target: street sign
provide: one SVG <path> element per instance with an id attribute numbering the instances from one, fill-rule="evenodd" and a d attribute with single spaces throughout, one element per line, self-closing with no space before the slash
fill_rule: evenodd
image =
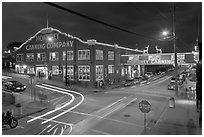
<path id="1" fill-rule="evenodd" d="M 146 134 L 146 113 L 147 113 L 151 110 L 151 106 L 149 102 L 145 100 L 142 100 L 139 104 L 139 109 L 142 110 L 140 111 L 144 113 L 144 134 Z"/>
<path id="2" fill-rule="evenodd" d="M 139 108 L 143 113 L 147 113 L 151 110 L 151 106 L 149 102 L 145 100 L 142 100 L 139 104 Z"/>

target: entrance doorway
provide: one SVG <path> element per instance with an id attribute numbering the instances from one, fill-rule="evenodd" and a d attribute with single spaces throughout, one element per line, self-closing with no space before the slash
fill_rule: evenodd
<path id="1" fill-rule="evenodd" d="M 48 79 L 48 68 L 46 67 L 36 67 L 36 75 L 38 78 L 47 79 Z"/>

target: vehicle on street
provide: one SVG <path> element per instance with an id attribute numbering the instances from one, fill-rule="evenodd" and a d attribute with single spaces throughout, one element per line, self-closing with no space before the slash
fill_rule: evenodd
<path id="1" fill-rule="evenodd" d="M 2 114 L 2 127 L 8 125 L 11 127 L 9 128 L 13 128 L 17 127 L 18 123 L 18 122 L 13 115 L 13 113 L 8 111 L 5 115 L 4 111 Z"/>
<path id="2" fill-rule="evenodd" d="M 9 81 L 5 82 L 3 86 L 7 89 L 10 90 L 14 92 L 21 92 L 25 90 L 26 88 L 27 87 L 18 81 L 12 80 L 13 81 Z"/>
<path id="3" fill-rule="evenodd" d="M 175 90 L 175 81 L 173 82 L 171 81 L 168 85 L 168 90 Z"/>
<path id="4" fill-rule="evenodd" d="M 148 72 L 144 75 L 147 76 L 149 78 L 153 76 L 153 73 L 152 72 Z"/>
<path id="5" fill-rule="evenodd" d="M 139 82 L 142 81 L 142 76 L 137 76 L 134 78 L 135 82 Z"/>
<path id="6" fill-rule="evenodd" d="M 135 80 L 133 79 L 127 79 L 124 83 L 125 88 L 127 86 L 131 86 L 135 84 Z"/>

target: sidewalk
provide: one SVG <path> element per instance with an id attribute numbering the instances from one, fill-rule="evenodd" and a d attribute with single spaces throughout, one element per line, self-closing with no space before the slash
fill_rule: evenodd
<path id="1" fill-rule="evenodd" d="M 30 115 L 41 112 L 42 111 L 46 110 L 49 106 L 50 105 L 46 103 L 42 103 L 38 100 L 34 100 L 31 96 L 24 94 L 20 94 L 16 93 L 14 94 L 15 98 L 15 103 L 13 104 L 11 104 L 7 102 L 2 102 L 2 112 L 6 112 L 7 110 L 12 111 L 14 115 L 16 118 L 17 119 L 23 118 Z M 21 108 L 17 107 L 17 104 L 20 104 Z"/>
<path id="2" fill-rule="evenodd" d="M 175 98 L 175 108 L 169 108 L 171 107 L 166 108 L 166 109 L 163 114 L 161 114 L 160 118 L 155 125 L 151 130 L 146 133 L 149 135 L 202 135 L 202 129 L 203 128 L 199 127 L 199 121 L 198 123 L 199 117 L 199 115 L 197 111 L 196 110 L 196 102 L 194 98 L 194 100 L 190 100 L 188 95 L 184 96 L 185 90 L 182 90 L 179 95 L 179 97 Z"/>

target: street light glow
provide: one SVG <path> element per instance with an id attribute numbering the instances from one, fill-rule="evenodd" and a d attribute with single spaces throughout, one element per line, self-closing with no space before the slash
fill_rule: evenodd
<path id="1" fill-rule="evenodd" d="M 168 31 L 163 31 L 162 34 L 163 36 L 167 36 L 168 35 Z"/>

